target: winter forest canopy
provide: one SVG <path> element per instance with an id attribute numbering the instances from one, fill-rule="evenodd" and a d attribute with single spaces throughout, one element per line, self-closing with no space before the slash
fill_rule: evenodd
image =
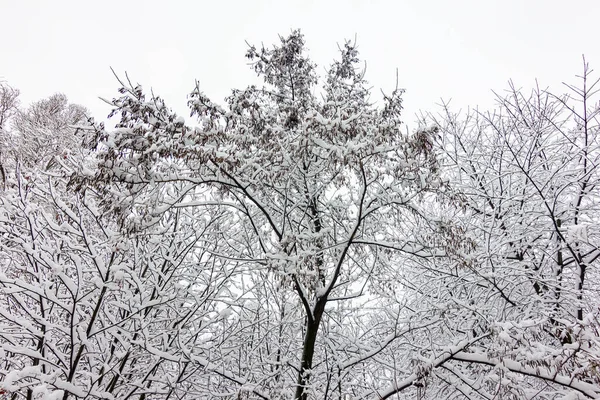
<path id="1" fill-rule="evenodd" d="M 233 90 L 222 105 L 209 100 L 198 82 L 189 96 L 190 119 L 175 114 L 158 95 L 144 91 L 126 76 L 118 77 L 119 93 L 112 101 L 114 130 L 94 121 L 84 107 L 71 104 L 62 94 L 22 107 L 18 91 L 2 81 L 0 90 L 0 399 L 303 399 L 600 399 L 600 222 L 598 82 L 584 60 L 583 71 L 562 95 L 538 87 L 528 92 L 513 86 L 497 95 L 496 109 L 457 111 L 446 105 L 424 114 L 416 130 L 402 124 L 402 91 L 398 87 L 379 98 L 371 89 L 355 44 L 347 41 L 322 77 L 308 56 L 302 34 L 296 30 L 272 47 L 248 47 L 247 59 L 264 84 Z"/>

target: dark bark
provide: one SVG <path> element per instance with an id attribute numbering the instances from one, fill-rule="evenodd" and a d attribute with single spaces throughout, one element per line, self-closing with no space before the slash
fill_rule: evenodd
<path id="1" fill-rule="evenodd" d="M 304 340 L 302 358 L 298 376 L 296 392 L 294 398 L 300 400 L 307 400 L 308 394 L 306 389 L 310 381 L 310 374 L 312 367 L 316 341 L 322 317 L 327 300 L 325 297 L 318 300 L 313 313 L 313 318 L 307 320 L 306 332 Z"/>

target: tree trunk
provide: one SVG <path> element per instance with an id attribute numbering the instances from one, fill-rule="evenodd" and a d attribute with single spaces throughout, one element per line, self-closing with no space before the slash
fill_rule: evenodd
<path id="1" fill-rule="evenodd" d="M 297 387 L 294 399 L 299 400 L 307 400 L 308 397 L 306 389 L 309 382 L 315 348 L 318 331 L 327 299 L 323 298 L 318 300 L 314 310 L 314 317 L 308 320 L 306 328 L 306 333 L 304 341 L 301 365 L 299 371 L 297 383 Z"/>

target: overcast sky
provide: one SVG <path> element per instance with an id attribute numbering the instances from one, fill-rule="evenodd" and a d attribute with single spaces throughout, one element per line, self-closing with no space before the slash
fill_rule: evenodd
<path id="1" fill-rule="evenodd" d="M 324 68 L 337 54 L 337 45 L 356 35 L 362 58 L 367 61 L 367 78 L 379 96 L 379 89 L 390 90 L 395 86 L 397 68 L 400 87 L 405 88 L 406 121 L 411 125 L 418 110 L 430 110 L 442 99 L 451 99 L 455 107 L 480 106 L 489 107 L 494 99 L 490 89 L 501 91 L 507 87 L 507 81 L 512 78 L 518 86 L 531 87 L 537 78 L 542 85 L 560 90 L 562 80 L 572 82 L 582 67 L 582 53 L 600 73 L 600 0 L 481 0 L 361 1 L 357 0 L 321 1 L 224 1 L 137 1 L 0 0 L 0 77 L 21 90 L 24 104 L 63 91 L 71 101 L 87 106 L 98 119 L 104 119 L 109 110 L 97 97 L 114 97 L 118 86 L 109 67 L 120 73 L 127 71 L 132 80 L 162 95 L 174 109 L 187 117 L 186 97 L 198 79 L 205 93 L 220 102 L 234 88 L 242 88 L 254 78 L 245 58 L 246 43 L 271 45 L 295 28 L 303 30 L 312 59 Z"/>

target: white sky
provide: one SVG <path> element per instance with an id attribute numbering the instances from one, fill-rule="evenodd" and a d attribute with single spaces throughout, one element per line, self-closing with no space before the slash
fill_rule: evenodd
<path id="1" fill-rule="evenodd" d="M 164 97 L 172 108 L 187 118 L 186 97 L 198 79 L 204 92 L 220 103 L 232 88 L 243 88 L 255 78 L 245 59 L 246 43 L 271 45 L 295 28 L 303 29 L 312 59 L 321 66 L 320 73 L 337 54 L 337 45 L 357 34 L 360 56 L 367 61 L 367 78 L 374 88 L 374 96 L 380 96 L 379 89 L 391 90 L 395 84 L 397 67 L 399 74 L 399 86 L 407 89 L 405 121 L 411 125 L 418 110 L 432 110 L 440 98 L 451 99 L 455 107 L 479 104 L 488 108 L 494 99 L 490 89 L 502 91 L 511 77 L 518 86 L 531 87 L 537 78 L 541 84 L 563 91 L 561 81 L 574 82 L 574 75 L 581 73 L 581 54 L 600 72 L 600 46 L 598 42 L 600 0 L 413 0 L 366 1 L 352 0 L 318 1 L 253 0 L 171 1 L 105 0 L 100 1 L 28 0 L 0 0 L 0 77 L 22 92 L 21 101 L 26 104 L 57 92 L 64 92 L 71 101 L 87 106 L 98 119 L 104 119 L 110 109 L 97 96 L 113 98 L 118 87 L 109 67 L 120 73 L 127 71 L 132 80 Z"/>

